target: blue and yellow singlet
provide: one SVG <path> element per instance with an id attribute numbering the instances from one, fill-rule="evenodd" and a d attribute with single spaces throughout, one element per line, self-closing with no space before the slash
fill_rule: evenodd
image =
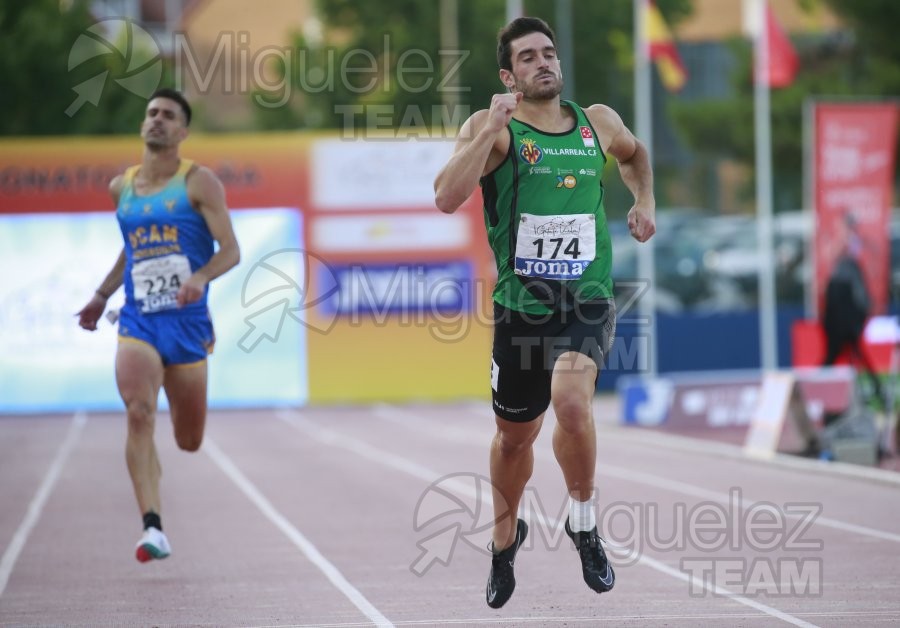
<path id="1" fill-rule="evenodd" d="M 126 307 L 144 315 L 177 309 L 176 295 L 183 282 L 195 271 L 206 264 L 214 253 L 214 239 L 203 217 L 191 204 L 187 192 L 186 177 L 193 165 L 193 160 L 182 159 L 178 170 L 162 190 L 152 195 L 142 196 L 135 193 L 134 180 L 141 166 L 131 166 L 124 174 L 124 183 L 117 209 L 117 218 L 123 235 L 126 264 L 124 279 Z M 179 309 L 184 312 L 207 312 L 208 286 L 202 298 Z"/>

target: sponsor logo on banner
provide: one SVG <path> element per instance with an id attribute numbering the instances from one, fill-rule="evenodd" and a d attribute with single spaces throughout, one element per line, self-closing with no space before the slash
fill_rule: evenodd
<path id="1" fill-rule="evenodd" d="M 433 213 L 419 213 L 404 215 L 357 215 L 353 216 L 331 215 L 318 217 L 313 223 L 312 240 L 316 250 L 323 253 L 347 253 L 401 251 L 442 251 L 463 249 L 471 244 L 471 227 L 469 217 L 462 213 L 448 215 Z"/>
<path id="2" fill-rule="evenodd" d="M 836 263 L 841 256 L 858 247 L 866 253 L 860 258 L 872 303 L 870 314 L 884 313 L 888 302 L 890 251 L 889 233 L 890 209 L 895 173 L 898 108 L 894 103 L 816 103 L 814 110 L 813 178 L 815 194 L 815 229 L 814 244 L 816 308 L 823 306 L 825 287 Z"/>
<path id="3" fill-rule="evenodd" d="M 595 142 L 592 130 L 589 126 L 581 126 L 580 129 L 581 136 L 585 147 L 595 147 Z"/>
<path id="4" fill-rule="evenodd" d="M 434 196 L 433 182 L 435 174 L 452 155 L 454 143 L 449 141 L 420 141 L 413 139 L 401 142 L 383 141 L 351 141 L 327 138 L 318 140 L 313 144 L 310 155 L 311 187 L 312 204 L 317 210 L 338 211 L 352 211 L 377 209 L 412 210 L 433 208 Z"/>
<path id="5" fill-rule="evenodd" d="M 466 260 L 441 263 L 373 264 L 335 265 L 330 267 L 330 276 L 319 278 L 321 282 L 335 281 L 334 289 L 328 299 L 322 302 L 321 307 L 325 313 L 342 316 L 422 313 L 456 314 L 470 311 L 472 306 L 473 272 L 472 264 Z"/>

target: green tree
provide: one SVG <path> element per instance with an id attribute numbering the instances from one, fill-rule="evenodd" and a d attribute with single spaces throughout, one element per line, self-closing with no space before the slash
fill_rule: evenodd
<path id="1" fill-rule="evenodd" d="M 897 96 L 900 92 L 900 40 L 897 36 L 897 26 L 900 22 L 900 4 L 892 0 L 822 0 L 847 22 L 854 34 L 853 43 L 848 55 L 852 71 L 847 72 L 846 77 L 858 93 L 865 93 Z"/>
<path id="2" fill-rule="evenodd" d="M 573 8 L 572 31 L 574 60 L 560 59 L 563 64 L 574 63 L 575 91 L 574 100 L 584 106 L 596 103 L 603 103 L 615 109 L 630 128 L 634 129 L 634 29 L 633 2 L 571 2 Z M 611 173 L 616 167 L 608 162 L 605 180 L 605 205 L 608 215 L 619 219 L 630 209 L 632 198 L 618 176 Z M 691 14 L 692 0 L 657 0 L 656 4 L 670 26 Z M 545 20 L 554 26 L 556 18 L 556 3 L 545 0 L 531 0 L 524 3 L 528 12 Z M 664 192 L 658 184 L 657 202 L 661 205 L 667 202 Z M 562 30 L 556 25 L 557 34 Z"/>
<path id="3" fill-rule="evenodd" d="M 818 97 L 876 97 L 900 93 L 900 43 L 897 39 L 894 19 L 900 19 L 900 4 L 892 0 L 800 0 L 799 4 L 808 9 L 818 2 L 824 2 L 845 21 L 847 28 L 838 32 L 792 38 L 800 59 L 800 70 L 795 80 L 789 87 L 771 90 L 771 106 L 774 207 L 776 211 L 795 209 L 802 206 L 803 134 L 803 110 L 806 99 Z M 673 102 L 670 108 L 684 142 L 705 159 L 732 159 L 753 169 L 755 155 L 753 116 L 752 49 L 749 39 L 733 39 L 726 45 L 737 62 L 731 80 L 733 89 L 731 98 Z M 749 179 L 743 194 L 745 200 L 752 201 L 754 197 L 753 179 Z"/>
<path id="4" fill-rule="evenodd" d="M 0 0 L 0 126 L 0 135 L 88 134 L 136 132 L 147 101 L 121 86 L 112 79 L 128 75 L 128 60 L 117 50 L 127 50 L 135 58 L 152 57 L 158 50 L 137 50 L 127 47 L 125 42 L 114 51 L 102 47 L 104 54 L 88 59 L 69 70 L 70 52 L 77 41 L 96 21 L 89 11 L 89 1 L 77 0 L 66 3 L 59 0 Z M 104 74 L 102 92 L 96 106 L 88 101 L 79 107 L 72 107 L 80 95 L 72 89 L 89 80 Z M 148 78 L 160 76 L 163 83 L 171 77 L 171 71 L 164 64 L 162 74 L 147 73 Z M 101 87 L 100 83 L 94 83 L 95 88 Z"/>
<path id="5" fill-rule="evenodd" d="M 573 60 L 561 59 L 562 63 L 575 63 L 575 100 L 582 104 L 604 103 L 614 108 L 623 118 L 629 126 L 633 126 L 634 102 L 634 37 L 633 2 L 571 2 L 573 9 Z M 671 26 L 691 14 L 692 0 L 657 0 L 657 5 Z M 525 3 L 530 14 L 540 17 L 553 25 L 556 19 L 556 3 L 545 0 L 531 0 Z M 557 24 L 557 34 L 561 30 Z"/>
<path id="6" fill-rule="evenodd" d="M 405 122 L 418 127 L 447 126 L 447 121 L 461 123 L 469 112 L 488 104 L 490 96 L 500 86 L 493 59 L 496 32 L 503 20 L 505 6 L 501 0 L 458 0 L 459 44 L 458 49 L 441 55 L 439 3 L 410 0 L 393 0 L 375 3 L 364 0 L 318 0 L 317 7 L 328 33 L 324 43 L 318 44 L 298 34 L 294 36 L 293 48 L 297 53 L 291 78 L 300 106 L 295 102 L 284 111 L 264 111 L 265 107 L 257 107 L 259 121 L 265 128 L 279 128 L 283 125 L 297 125 L 312 128 L 344 128 L 351 131 L 374 125 L 383 129 L 400 126 Z M 460 89 L 451 93 L 460 109 L 448 110 L 442 107 L 452 86 L 450 81 Z M 449 60 L 451 67 L 447 73 L 441 64 Z M 283 75 L 290 70 L 281 63 L 280 71 Z"/>
<path id="7" fill-rule="evenodd" d="M 441 106 L 447 94 L 443 91 L 440 49 L 440 3 L 411 0 L 318 0 L 317 7 L 328 33 L 326 41 L 342 43 L 336 46 L 316 46 L 297 34 L 293 46 L 302 56 L 291 70 L 295 97 L 289 105 L 273 111 L 257 106 L 257 122 L 264 128 L 340 128 L 356 133 L 374 121 L 382 128 L 401 126 L 404 121 L 441 129 L 461 123 L 470 113 L 489 106 L 492 95 L 502 90 L 496 60 L 496 35 L 505 22 L 505 0 L 458 0 L 459 51 L 449 56 L 452 63 L 462 61 L 452 78 L 464 89 L 457 94 L 460 109 L 450 110 Z M 575 100 L 584 106 L 605 102 L 617 110 L 629 126 L 633 124 L 633 2 L 573 2 L 573 59 L 562 59 L 575 67 Z M 616 177 L 607 177 L 607 208 L 613 215 L 624 214 L 630 206 L 630 196 Z M 558 32 L 554 1 L 534 0 L 525 3 L 526 14 L 543 18 Z M 675 21 L 690 13 L 691 0 L 657 0 L 668 20 Z M 378 71 L 347 74 L 341 67 L 346 60 L 351 67 L 369 67 L 370 54 Z M 312 81 L 312 70 L 334 80 L 331 86 L 322 90 L 323 81 Z M 420 74 L 404 71 L 417 66 L 423 70 Z M 283 76 L 290 70 L 282 64 L 280 70 Z M 456 127 L 446 130 L 453 135 Z"/>
<path id="8" fill-rule="evenodd" d="M 318 9 L 328 27 L 347 41 L 338 53 L 363 49 L 377 58 L 382 79 L 398 72 L 397 62 L 404 52 L 416 50 L 431 59 L 438 74 L 440 66 L 438 51 L 440 45 L 439 2 L 422 3 L 415 0 L 385 0 L 376 3 L 365 0 L 318 0 Z M 633 109 L 633 2 L 610 2 L 572 3 L 574 60 L 562 60 L 575 66 L 576 100 L 585 103 L 604 102 L 619 110 L 628 122 Z M 459 45 L 463 58 L 458 83 L 467 90 L 461 94 L 460 102 L 474 109 L 488 106 L 492 95 L 501 89 L 496 62 L 496 34 L 505 22 L 505 2 L 501 0 L 458 0 L 459 30 Z M 405 93 L 397 81 L 386 90 L 381 81 L 378 88 L 362 94 L 334 90 L 332 99 L 341 104 L 385 102 L 394 104 L 400 109 L 411 103 L 426 107 L 441 102 L 440 81 L 434 80 L 429 88 L 415 93 Z M 525 3 L 525 14 L 540 17 L 555 27 L 556 3 L 548 0 L 532 0 Z M 673 23 L 690 13 L 692 0 L 658 0 L 659 7 Z M 389 38 L 393 55 L 388 59 L 385 54 L 385 37 Z M 341 121 L 332 117 L 329 125 Z"/>

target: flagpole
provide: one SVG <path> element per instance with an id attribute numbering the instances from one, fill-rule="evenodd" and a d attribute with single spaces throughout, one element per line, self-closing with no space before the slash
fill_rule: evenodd
<path id="1" fill-rule="evenodd" d="M 563 91 L 561 95 L 563 99 L 571 100 L 575 98 L 575 71 L 573 22 L 572 5 L 572 0 L 555 0 L 555 11 L 557 43 L 558 49 L 557 54 L 562 63 L 563 83 Z"/>
<path id="2" fill-rule="evenodd" d="M 769 50 L 766 0 L 756 0 L 755 15 L 757 28 L 754 39 L 754 115 L 758 250 L 760 261 L 758 271 L 759 297 L 760 347 L 761 368 L 766 371 L 778 368 L 775 284 L 774 275 L 774 253 L 772 219 L 772 177 L 769 66 Z"/>
<path id="3" fill-rule="evenodd" d="M 523 16 L 523 0 L 506 0 L 506 21 L 508 23 L 522 16 Z"/>
<path id="4" fill-rule="evenodd" d="M 647 4 L 649 0 L 633 0 L 634 17 L 635 99 L 635 135 L 645 145 L 651 165 L 653 162 L 652 87 L 649 48 L 646 36 Z M 658 374 L 657 333 L 655 311 L 655 283 L 654 240 L 638 245 L 638 277 L 647 281 L 646 292 L 639 298 L 638 309 L 646 334 L 646 363 L 644 367 L 644 375 L 649 378 L 654 378 Z"/>
<path id="5" fill-rule="evenodd" d="M 455 51 L 459 49 L 458 7 L 458 0 L 440 0 L 439 8 L 440 22 L 440 44 L 443 51 Z M 456 81 L 452 80 L 446 89 L 441 90 L 442 102 L 448 116 L 454 114 L 459 103 L 459 94 L 457 89 Z M 442 55 L 442 69 L 445 77 L 450 75 L 452 71 L 449 65 L 451 59 L 446 55 Z"/>

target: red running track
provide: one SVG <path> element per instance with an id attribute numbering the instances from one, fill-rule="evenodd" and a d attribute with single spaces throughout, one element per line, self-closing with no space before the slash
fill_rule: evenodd
<path id="1" fill-rule="evenodd" d="M 597 400 L 599 516 L 619 578 L 613 591 L 598 597 L 582 583 L 576 554 L 561 530 L 566 491 L 551 450 L 552 416 L 548 416 L 536 448 L 534 475 L 526 493 L 531 533 L 516 563 L 518 589 L 504 609 L 490 610 L 484 602 L 490 520 L 487 450 L 494 428 L 487 403 L 212 412 L 203 449 L 190 455 L 176 449 L 165 414 L 158 420 L 157 441 L 163 468 L 163 522 L 174 551 L 169 559 L 139 565 L 132 553 L 141 528 L 124 462 L 124 421 L 121 415 L 0 417 L 0 626 L 298 626 L 431 625 L 566 626 L 868 626 L 900 623 L 900 474 L 800 460 L 750 461 L 734 446 L 615 426 L 615 400 Z"/>

